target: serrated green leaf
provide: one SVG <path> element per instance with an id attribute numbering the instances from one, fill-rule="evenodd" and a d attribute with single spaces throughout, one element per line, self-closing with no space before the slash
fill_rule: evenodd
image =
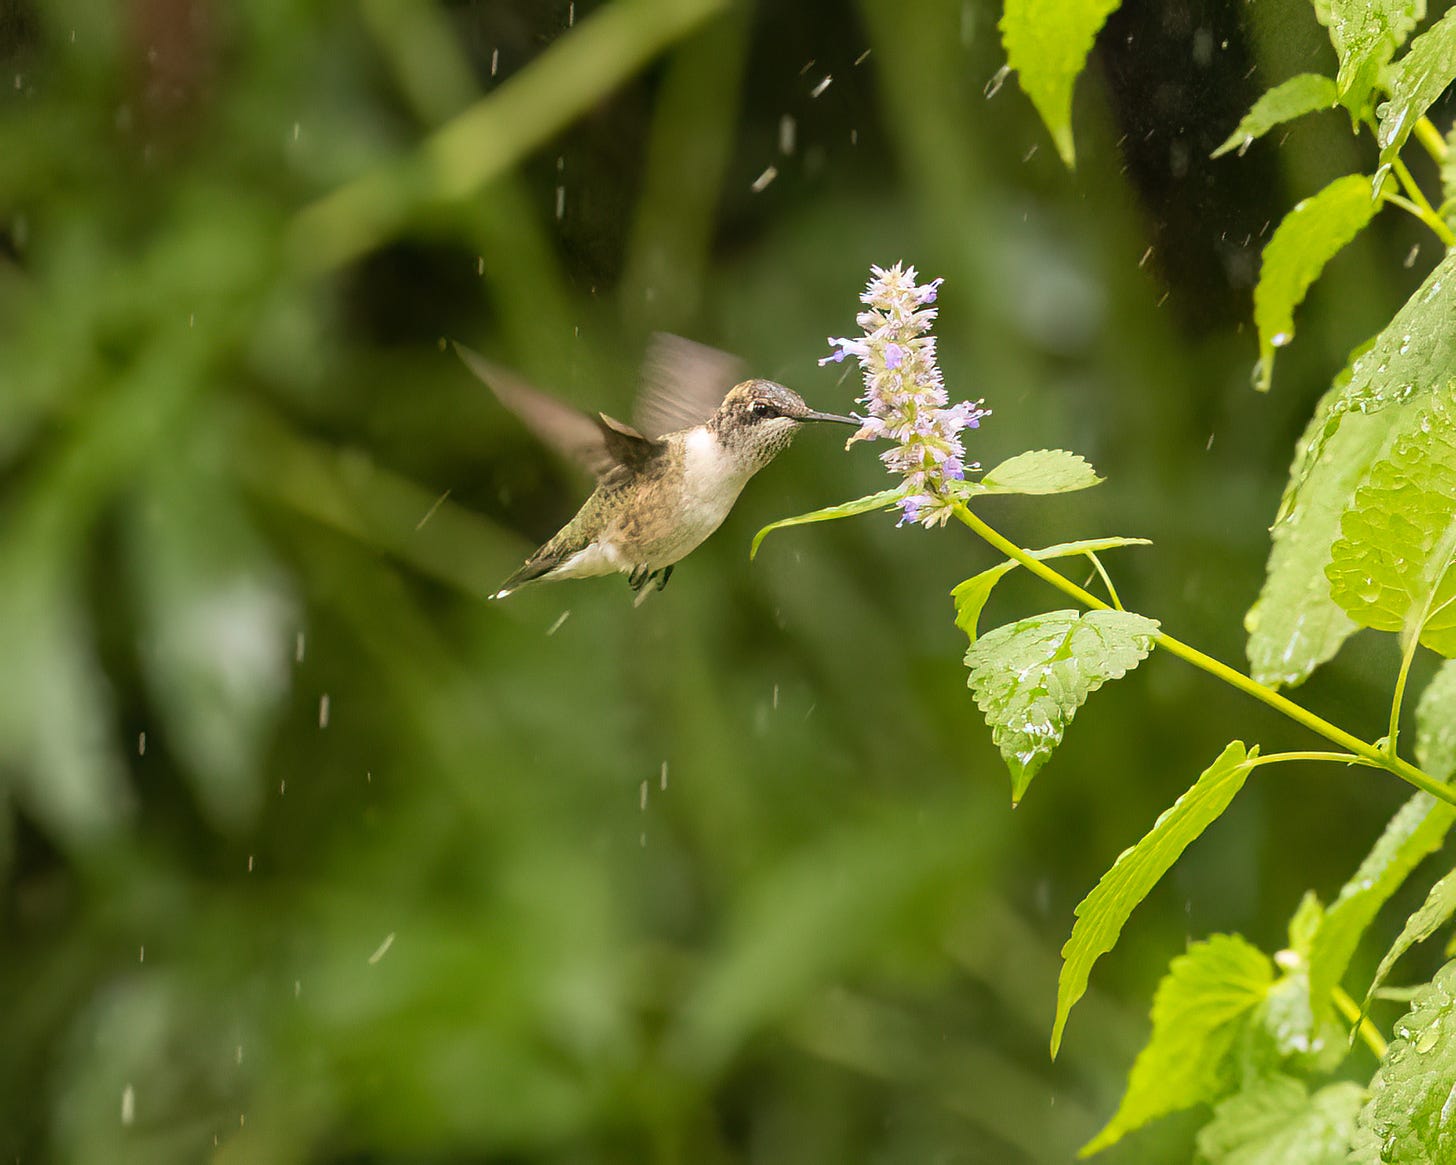
<path id="1" fill-rule="evenodd" d="M 1312 197 L 1302 200 L 1283 218 L 1263 253 L 1260 277 L 1254 293 L 1254 316 L 1259 338 L 1260 366 L 1259 391 L 1268 391 L 1276 350 L 1291 341 L 1294 335 L 1293 312 L 1328 262 L 1368 224 L 1379 205 L 1371 196 L 1371 178 L 1354 173 L 1337 178 Z"/>
<path id="2" fill-rule="evenodd" d="M 1456 249 L 1442 259 L 1376 338 L 1371 348 L 1352 361 L 1349 384 L 1328 409 L 1324 436 L 1331 435 L 1349 413 L 1375 413 L 1394 405 L 1415 403 L 1435 389 L 1447 387 L 1456 376 Z"/>
<path id="3" fill-rule="evenodd" d="M 1303 1081 L 1281 1074 L 1262 1079 L 1217 1105 L 1213 1119 L 1200 1130 L 1197 1138 L 1198 1160 L 1213 1165 L 1344 1165 L 1359 1112 L 1367 1097 L 1364 1089 L 1352 1083 L 1336 1083 L 1310 1095 Z"/>
<path id="4" fill-rule="evenodd" d="M 1448 10 L 1439 21 L 1414 38 L 1408 52 L 1393 68 L 1389 82 L 1390 99 L 1380 107 L 1377 140 L 1381 148 L 1381 161 L 1391 162 L 1404 144 L 1416 123 L 1456 78 L 1456 10 Z"/>
<path id="5" fill-rule="evenodd" d="M 1070 168 L 1076 164 L 1071 122 L 1072 91 L 1097 34 L 1110 14 L 1118 8 L 1120 0 L 1007 0 L 999 27 L 1009 66 L 1018 73 L 1019 81 L 1050 132 L 1062 161 Z"/>
<path id="6" fill-rule="evenodd" d="M 1420 642 L 1447 657 L 1456 656 L 1456 386 L 1432 395 L 1414 431 L 1397 440 L 1387 459 L 1377 462 L 1341 520 L 1341 536 L 1334 544 L 1326 572 L 1334 599 L 1358 625 L 1419 637 Z"/>
<path id="7" fill-rule="evenodd" d="M 1456 1123 L 1448 1117 L 1456 1071 L 1456 963 L 1445 964 L 1432 981 L 1417 994 L 1408 1013 L 1394 1025 L 1394 1036 L 1370 1086 L 1370 1100 L 1361 1111 L 1352 1145 L 1357 1159 L 1380 1161 L 1392 1165 L 1425 1165 L 1456 1160 Z"/>
<path id="8" fill-rule="evenodd" d="M 1158 622 L 1128 612 L 1063 610 L 1044 614 L 993 630 L 979 638 L 966 653 L 965 662 L 970 671 L 968 682 L 1012 776 L 1013 804 L 1019 801 L 1033 777 L 1054 751 L 1076 711 L 1092 691 L 1136 666 L 1151 650 Z"/>
<path id="9" fill-rule="evenodd" d="M 1416 943 L 1423 942 L 1448 922 L 1456 911 L 1456 870 L 1440 879 L 1433 885 L 1421 907 L 1409 916 L 1400 934 L 1382 959 L 1368 988 L 1362 1008 L 1362 1013 L 1367 1010 L 1371 1001 L 1398 959 Z"/>
<path id="10" fill-rule="evenodd" d="M 905 487 L 897 487 L 841 504 L 773 522 L 759 530 L 752 541 L 750 553 L 751 559 L 755 557 L 762 542 L 768 534 L 778 529 L 838 519 L 889 508 L 907 494 Z"/>
<path id="11" fill-rule="evenodd" d="M 1310 995 L 1315 1007 L 1324 1008 L 1334 988 L 1339 986 L 1362 936 L 1386 901 L 1401 886 L 1414 868 L 1440 845 L 1456 816 L 1456 809 L 1423 793 L 1416 793 L 1393 816 L 1374 846 L 1326 912 L 1310 951 Z"/>
<path id="12" fill-rule="evenodd" d="M 1042 495 L 1077 491 L 1097 485 L 1103 480 L 1084 458 L 1064 450 L 1039 450 L 1024 452 L 1004 461 L 986 473 L 974 484 L 976 492 L 995 494 L 1021 494 Z"/>
<path id="13" fill-rule="evenodd" d="M 1367 105 L 1386 65 L 1425 13 L 1425 0 L 1313 0 L 1317 19 L 1326 27 L 1339 59 L 1337 83 L 1342 102 L 1356 115 Z"/>
<path id="14" fill-rule="evenodd" d="M 1456 772 L 1456 660 L 1443 663 L 1425 689 L 1417 706 L 1415 755 L 1422 769 L 1438 780 L 1449 781 Z"/>
<path id="15" fill-rule="evenodd" d="M 1257 100 L 1232 133 L 1210 156 L 1216 158 L 1236 149 L 1241 151 L 1258 138 L 1277 126 L 1310 113 L 1332 108 L 1338 103 L 1338 92 L 1334 81 L 1322 74 L 1300 74 L 1267 91 Z"/>
<path id="16" fill-rule="evenodd" d="M 1215 935 L 1206 941 L 1193 943 L 1185 954 L 1173 960 L 1155 995 L 1152 1013 L 1153 1034 L 1133 1065 L 1121 1104 L 1110 1122 L 1080 1152 L 1084 1157 L 1116 1143 L 1121 1137 L 1160 1116 L 1206 1102 L 1216 1102 L 1232 1090 L 1237 1075 L 1231 1052 L 1273 981 L 1274 965 L 1267 955 L 1236 935 Z"/>
<path id="17" fill-rule="evenodd" d="M 1140 841 L 1124 851 L 1075 910 L 1076 922 L 1062 953 L 1063 963 L 1059 978 L 1056 1014 L 1051 1037 L 1051 1054 L 1055 1058 L 1070 1010 L 1085 992 L 1091 969 L 1099 957 L 1113 948 L 1129 916 L 1188 847 L 1225 810 L 1246 779 L 1258 750 L 1248 751 L 1240 741 L 1231 742 L 1183 795 L 1157 819 L 1150 831 Z"/>
<path id="18" fill-rule="evenodd" d="M 997 582 L 1019 563 L 1009 559 L 957 585 L 951 592 L 957 611 L 955 623 L 974 643 L 978 633 L 977 627 L 980 614 Z M 1089 554 L 1130 545 L 1150 545 L 1150 540 L 1138 538 L 1111 537 L 1055 545 L 1027 552 L 1035 559 L 1044 560 L 1080 554 Z"/>

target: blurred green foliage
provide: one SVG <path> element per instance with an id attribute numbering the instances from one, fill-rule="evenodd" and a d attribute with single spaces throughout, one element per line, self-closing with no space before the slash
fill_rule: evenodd
<path id="1" fill-rule="evenodd" d="M 1369 262 L 1370 247 L 1406 252 L 1416 235 L 1383 220 L 1334 262 L 1306 306 L 1272 398 L 1250 393 L 1253 260 L 1276 208 L 1350 168 L 1351 139 L 1334 124 L 1297 125 L 1283 151 L 1206 161 L 1257 91 L 1330 48 L 1274 4 L 1239 13 L 1179 4 L 1113 16 L 1077 105 L 1078 172 L 1067 174 L 1026 101 L 997 87 L 996 8 L 979 3 L 736 5 L 708 0 L 447 4 L 2 0 L 0 19 L 0 800 L 4 813 L 0 1039 L 0 1156 L 23 1161 L 1061 1161 L 1098 1128 L 1147 1032 L 1151 984 L 1188 935 L 1234 927 L 1272 950 L 1304 888 L 1338 885 L 1402 794 L 1395 782 L 1263 773 L 1154 895 L 1080 1007 L 1055 1066 L 1044 1055 L 1070 907 L 1233 734 L 1274 749 L 1302 736 L 1172 660 L 1151 659 L 1077 724 L 1023 808 L 1010 813 L 1000 759 L 966 689 L 949 587 L 997 560 L 967 543 L 867 519 L 796 531 L 747 561 L 751 533 L 769 521 L 883 487 L 875 459 L 813 432 L 753 482 L 731 519 L 641 611 L 619 579 L 561 585 L 488 606 L 481 598 L 574 509 L 584 486 L 534 445 L 445 349 L 458 336 L 587 407 L 622 412 L 647 332 L 664 327 L 731 349 L 823 408 L 846 408 L 855 386 L 813 361 L 849 323 L 867 266 L 903 259 L 946 279 L 938 331 L 950 386 L 995 408 L 972 453 L 988 465 L 1026 448 L 1074 448 L 1110 479 L 1086 495 L 989 503 L 998 526 L 1032 546 L 1103 532 L 1152 537 L 1119 577 L 1125 600 L 1226 659 L 1241 657 L 1240 616 L 1257 591 L 1290 447 L 1322 386 L 1420 277 Z M 1361 637 L 1307 688 L 1308 700 L 1368 737 L 1379 734 L 1394 650 Z M 1193 1125 L 1171 1121 L 1128 1139 L 1107 1160 L 1186 1158 Z M 1015 571 L 989 601 L 988 626 L 1015 615 L 1039 585 Z M 1279 833 L 1316 780 L 1325 814 Z"/>

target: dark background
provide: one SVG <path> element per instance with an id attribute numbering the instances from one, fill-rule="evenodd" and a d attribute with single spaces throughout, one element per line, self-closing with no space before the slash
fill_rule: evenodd
<path id="1" fill-rule="evenodd" d="M 869 265 L 903 260 L 944 281 L 937 332 L 950 391 L 994 409 L 969 450 L 987 466 L 1028 447 L 1084 453 L 1109 480 L 1085 495 L 985 503 L 986 519 L 1026 546 L 1115 533 L 1156 542 L 1109 556 L 1124 602 L 1235 664 L 1294 440 L 1327 381 L 1417 283 L 1439 248 L 1386 213 L 1313 290 L 1267 397 L 1253 393 L 1250 298 L 1262 244 L 1289 205 L 1374 157 L 1338 113 L 1320 114 L 1217 162 L 1208 158 L 1260 91 L 1298 71 L 1333 71 L 1333 52 L 1305 4 L 1129 3 L 1108 23 L 1076 95 L 1077 171 L 1067 172 L 1013 78 L 999 84 L 998 7 L 980 3 L 352 3 L 0 0 L 0 1157 L 28 1161 L 1064 1162 L 1113 1110 L 1167 959 L 1212 930 L 1239 930 L 1272 951 L 1305 888 L 1332 897 L 1404 790 L 1361 770 L 1265 768 L 1136 915 L 1048 1061 L 1057 958 L 1077 901 L 1232 737 L 1272 749 L 1309 746 L 1303 733 L 1169 657 L 1094 695 L 1019 809 L 967 688 L 948 590 L 996 559 L 964 530 L 896 529 L 887 515 L 775 534 L 750 564 L 747 543 L 761 524 L 888 485 L 871 449 L 813 430 L 751 483 L 726 525 L 640 610 L 620 578 L 543 587 L 492 605 L 481 598 L 573 512 L 588 484 L 540 448 L 445 349 L 458 337 L 584 407 L 626 415 L 647 334 L 665 328 L 729 349 L 826 410 L 850 409 L 855 376 L 815 361 L 852 323 Z M 1358 734 L 1380 736 L 1396 661 L 1391 644 L 1358 636 L 1300 697 Z M 1121 1161 L 1187 1159 L 1197 1116 L 1164 1121 L 1106 1156 Z M 983 627 L 1064 604 L 1036 581 L 1012 575 L 992 598 Z M 432 132 L 482 99 L 498 121 L 431 154 Z M 451 187 L 449 173 L 495 156 L 489 179 Z"/>

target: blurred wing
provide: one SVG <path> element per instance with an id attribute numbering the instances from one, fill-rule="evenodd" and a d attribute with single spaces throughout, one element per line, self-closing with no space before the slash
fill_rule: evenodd
<path id="1" fill-rule="evenodd" d="M 621 461 L 614 453 L 608 430 L 598 421 L 557 399 L 532 387 L 522 379 L 461 344 L 454 343 L 455 350 L 467 367 L 488 386 L 500 401 L 526 424 L 543 442 L 586 468 L 599 478 L 605 478 Z M 625 439 L 615 433 L 617 442 Z"/>
<path id="2" fill-rule="evenodd" d="M 668 333 L 654 333 L 651 338 L 643 370 L 643 381 L 634 413 L 637 428 L 649 438 L 656 439 L 667 433 L 701 424 L 714 414 L 729 390 L 744 378 L 744 368 L 737 358 L 725 352 Z"/>

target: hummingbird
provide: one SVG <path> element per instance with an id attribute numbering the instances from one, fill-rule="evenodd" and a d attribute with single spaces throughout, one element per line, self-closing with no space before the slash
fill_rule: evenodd
<path id="1" fill-rule="evenodd" d="M 702 543 L 724 521 L 748 479 L 786 448 L 804 422 L 862 423 L 856 418 L 812 410 L 795 391 L 767 379 L 744 378 L 736 357 L 683 338 L 660 333 L 652 338 L 631 425 L 601 412 L 593 419 L 457 343 L 456 353 L 499 399 L 544 441 L 596 474 L 596 489 L 567 524 L 535 552 L 489 597 L 501 600 L 527 584 L 624 572 L 640 605 L 653 581 L 658 591 L 667 584 L 676 563 Z"/>

